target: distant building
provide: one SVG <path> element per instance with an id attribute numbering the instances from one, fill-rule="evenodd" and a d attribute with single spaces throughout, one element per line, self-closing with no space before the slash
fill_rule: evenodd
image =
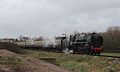
<path id="1" fill-rule="evenodd" d="M 12 43 L 16 41 L 17 41 L 17 39 L 9 38 L 3 38 L 5 39 L 0 39 L 0 42 L 7 42 Z"/>

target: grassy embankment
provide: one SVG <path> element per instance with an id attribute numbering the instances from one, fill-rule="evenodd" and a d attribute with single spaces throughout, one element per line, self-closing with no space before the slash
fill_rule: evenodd
<path id="1" fill-rule="evenodd" d="M 23 61 L 15 57 L 0 57 L 0 64 L 21 64 L 22 62 Z"/>
<path id="2" fill-rule="evenodd" d="M 61 53 L 46 52 L 40 51 L 29 51 L 29 54 L 26 54 L 34 57 L 35 57 L 39 59 L 44 58 L 54 58 L 57 60 L 53 62 L 55 63 L 53 64 L 59 65 L 57 66 L 63 67 L 67 69 L 69 69 L 75 72 L 116 72 L 120 71 L 120 59 L 107 58 L 103 57 L 90 56 L 84 55 L 73 55 L 71 54 L 69 55 Z"/>

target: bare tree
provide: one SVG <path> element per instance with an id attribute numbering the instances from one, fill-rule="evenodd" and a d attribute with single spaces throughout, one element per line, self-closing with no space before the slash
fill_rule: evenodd
<path id="1" fill-rule="evenodd" d="M 119 48 L 120 48 L 120 26 L 112 26 L 108 28 L 106 32 L 102 33 L 102 34 L 104 38 L 104 46 L 106 47 Z"/>

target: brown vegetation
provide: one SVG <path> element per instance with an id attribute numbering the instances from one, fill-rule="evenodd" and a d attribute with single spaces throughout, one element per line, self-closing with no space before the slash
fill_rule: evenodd
<path id="1" fill-rule="evenodd" d="M 113 50 L 120 51 L 120 26 L 112 26 L 108 28 L 107 31 L 102 33 L 102 35 L 104 38 L 104 47 L 106 50 L 106 48 L 110 50 L 111 50 L 115 51 Z"/>
<path id="2" fill-rule="evenodd" d="M 25 51 L 21 49 L 18 45 L 12 43 L 6 42 L 0 42 L 0 49 L 6 49 L 13 52 L 20 54 L 26 53 L 25 52 Z"/>
<path id="3" fill-rule="evenodd" d="M 33 57 L 28 56 L 24 55 L 20 55 L 9 51 L 4 49 L 0 49 L 0 72 L 73 72 L 69 70 L 67 70 L 65 69 L 52 64 L 46 62 Z"/>

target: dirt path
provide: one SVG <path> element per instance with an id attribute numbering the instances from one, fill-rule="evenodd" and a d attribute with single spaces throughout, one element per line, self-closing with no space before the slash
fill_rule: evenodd
<path id="1" fill-rule="evenodd" d="M 24 56 L 11 52 L 3 49 L 1 50 L 0 51 L 0 57 L 15 57 L 20 59 L 21 61 L 22 59 L 22 63 L 20 64 L 11 64 L 7 63 L 3 64 L 0 64 L 0 72 L 73 72 L 68 70 L 67 70 L 54 65 L 46 62 L 32 57 Z"/>

